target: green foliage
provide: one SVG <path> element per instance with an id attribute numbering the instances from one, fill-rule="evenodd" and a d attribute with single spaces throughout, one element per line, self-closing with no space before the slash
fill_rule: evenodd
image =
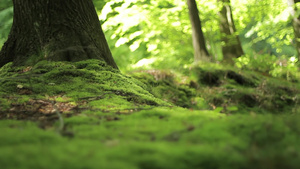
<path id="1" fill-rule="evenodd" d="M 278 57 L 282 55 L 293 56 L 297 53 L 296 52 L 291 42 L 293 41 L 294 35 L 293 29 L 289 15 L 289 10 L 286 1 L 276 0 L 258 1 L 254 0 L 246 1 L 237 1 L 232 1 L 233 11 L 233 16 L 236 18 L 237 22 L 235 23 L 238 29 L 241 33 L 242 40 L 244 43 L 244 49 L 247 54 L 251 55 L 255 55 L 255 52 L 265 54 L 272 54 Z"/>
<path id="2" fill-rule="evenodd" d="M 282 58 L 276 62 L 275 62 L 273 70 L 270 71 L 270 74 L 275 77 L 281 77 L 286 79 L 290 81 L 298 82 L 298 80 L 300 76 L 299 67 L 297 63 L 299 62 L 297 58 L 295 57 L 286 58 L 284 57 Z"/>
<path id="3" fill-rule="evenodd" d="M 97 10 L 101 11 L 103 7 L 104 7 L 107 2 L 109 2 L 109 0 L 100 0 L 102 1 L 98 0 L 93 0 L 93 2 Z"/>
<path id="4" fill-rule="evenodd" d="M 247 68 L 251 70 L 254 70 L 267 73 L 271 70 L 273 69 L 273 67 L 277 60 L 276 56 L 272 55 L 265 54 L 267 55 L 258 55 L 254 56 L 246 55 L 240 57 L 236 59 L 236 66 L 239 68 Z"/>
<path id="5" fill-rule="evenodd" d="M 283 57 L 277 58 L 276 56 L 272 55 L 271 56 L 266 54 L 267 55 L 257 55 L 255 56 L 245 55 L 236 59 L 236 66 L 239 68 L 258 71 L 274 77 L 279 77 L 284 78 L 290 81 L 299 81 L 297 80 L 300 76 L 298 68 L 298 63 L 297 65 L 298 60 L 295 56 L 291 57 L 281 56 Z"/>
<path id="6" fill-rule="evenodd" d="M 111 1 L 109 4 L 108 2 L 102 11 L 100 18 L 105 21 L 102 28 L 107 31 L 113 30 L 113 34 L 109 38 L 116 39 L 115 46 L 111 48 L 114 53 L 114 48 L 119 47 L 122 51 L 125 47 L 131 51 L 140 51 L 137 55 L 133 56 L 129 54 L 130 56 L 124 55 L 128 58 L 127 64 L 136 64 L 137 62 L 145 57 L 152 58 L 156 61 L 153 63 L 157 66 L 171 62 L 176 68 L 184 61 L 192 62 L 192 52 L 193 50 L 191 45 L 190 24 L 188 18 L 188 13 L 183 11 L 187 10 L 186 5 L 184 1 L 179 1 L 175 2 L 171 1 L 145 1 Z M 117 61 L 118 61 L 118 55 L 114 54 Z M 143 64 L 137 64 L 137 66 L 143 66 Z M 133 57 L 137 59 L 130 59 Z"/>
<path id="7" fill-rule="evenodd" d="M 107 1 L 93 0 L 100 16 L 101 22 L 114 57 L 121 70 L 124 71 L 139 68 L 176 68 L 179 70 L 186 68 L 193 62 L 193 53 L 191 37 L 191 28 L 185 1 L 181 0 L 175 1 L 155 0 L 150 2 L 145 0 L 141 1 L 132 0 L 128 1 L 119 0 Z M 273 55 L 280 59 L 282 56 L 291 57 L 296 56 L 293 31 L 287 5 L 284 1 L 278 0 L 257 1 L 253 0 L 247 1 L 237 1 L 233 0 L 231 4 L 233 11 L 233 17 L 245 51 L 247 55 L 256 58 L 257 52 L 260 55 Z M 221 55 L 218 12 L 220 8 L 220 4 L 215 1 L 199 0 L 197 2 L 203 30 L 207 41 L 207 47 L 215 60 L 221 60 Z M 9 0 L 4 0 L 0 2 L 0 40 L 0 47 L 4 43 L 7 38 L 12 22 L 12 2 Z M 274 60 L 272 57 L 266 60 Z M 270 67 L 268 65 L 261 67 Z"/>
<path id="8" fill-rule="evenodd" d="M 13 12 L 12 1 L 10 0 L 2 0 L 0 3 L 0 48 L 1 50 L 2 46 L 6 40 L 8 36 L 13 20 Z"/>
<path id="9" fill-rule="evenodd" d="M 139 67 L 152 68 L 175 68 L 180 69 L 188 67 L 193 61 L 193 52 L 191 40 L 191 29 L 187 11 L 186 2 L 181 0 L 175 2 L 158 0 L 152 1 L 129 1 L 115 0 L 106 4 L 100 14 L 100 18 L 103 22 L 103 28 L 107 35 L 110 46 L 117 62 L 123 70 L 135 69 Z M 233 17 L 246 54 L 256 58 L 257 52 L 260 55 L 273 55 L 279 58 L 282 56 L 292 57 L 296 55 L 296 51 L 292 43 L 294 37 L 292 27 L 289 17 L 289 11 L 286 3 L 280 0 L 256 1 L 252 0 L 250 1 L 232 1 Z M 222 60 L 220 44 L 219 21 L 218 12 L 221 6 L 216 1 L 198 0 L 197 2 L 203 30 L 207 41 L 207 45 L 211 53 L 215 60 Z M 267 60 L 275 61 L 273 57 Z"/>

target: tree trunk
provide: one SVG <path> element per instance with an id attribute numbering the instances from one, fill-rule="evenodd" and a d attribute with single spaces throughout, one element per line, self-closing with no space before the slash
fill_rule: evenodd
<path id="1" fill-rule="evenodd" d="M 244 54 L 238 35 L 236 35 L 236 30 L 233 19 L 232 12 L 230 4 L 230 0 L 219 0 L 217 1 L 222 3 L 222 8 L 220 12 L 219 11 L 220 19 L 220 26 L 222 45 L 223 61 L 229 64 L 233 64 L 233 59 L 231 58 L 235 58 L 239 57 Z"/>
<path id="2" fill-rule="evenodd" d="M 189 9 L 189 15 L 192 27 L 192 35 L 194 51 L 194 60 L 195 62 L 202 61 L 208 61 L 209 59 L 209 54 L 205 44 L 205 40 L 202 29 L 201 22 L 199 16 L 199 14 L 195 0 L 187 0 L 187 4 Z"/>
<path id="3" fill-rule="evenodd" d="M 292 23 L 294 31 L 295 40 L 296 44 L 296 48 L 298 56 L 299 61 L 300 59 L 300 16 L 298 15 L 297 17 L 296 12 L 298 10 L 296 6 L 294 5 L 299 2 L 300 2 L 300 0 L 287 0 L 290 11 L 290 12 L 292 19 Z"/>
<path id="4" fill-rule="evenodd" d="M 112 56 L 96 13 L 92 0 L 13 0 L 14 8 L 14 19 L 10 34 L 0 53 L 0 67 L 9 62 L 13 62 L 15 66 L 22 65 L 31 65 L 40 60 L 45 59 L 51 61 L 77 61 L 89 59 L 100 59 L 105 60 L 108 64 L 115 68 L 118 68 Z"/>

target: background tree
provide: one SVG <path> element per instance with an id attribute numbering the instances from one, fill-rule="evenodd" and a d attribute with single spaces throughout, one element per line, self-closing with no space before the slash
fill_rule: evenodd
<path id="1" fill-rule="evenodd" d="M 289 8 L 290 8 L 290 12 L 292 19 L 292 23 L 294 32 L 296 47 L 297 52 L 298 56 L 299 59 L 300 57 L 300 17 L 298 12 L 297 12 L 299 8 L 297 7 L 297 3 L 300 2 L 300 0 L 287 0 Z"/>
<path id="2" fill-rule="evenodd" d="M 233 64 L 233 62 L 232 58 L 236 58 L 242 56 L 244 52 L 242 48 L 241 43 L 237 34 L 234 22 L 232 15 L 232 11 L 230 3 L 230 0 L 218 0 L 218 2 L 222 4 L 222 7 L 219 13 L 220 17 L 220 28 L 221 34 L 222 46 L 223 60 L 224 62 Z"/>
<path id="3" fill-rule="evenodd" d="M 100 18 L 103 29 L 108 38 L 109 44 L 111 44 L 112 53 L 116 56 L 116 61 L 119 67 L 123 70 L 129 70 L 133 68 L 174 68 L 181 69 L 185 66 L 194 62 L 193 53 L 193 48 L 191 38 L 192 31 L 187 10 L 188 10 L 186 0 L 180 0 L 176 1 L 170 0 L 155 0 L 151 1 L 145 0 L 112 0 L 106 4 L 101 13 Z"/>
<path id="4" fill-rule="evenodd" d="M 189 15 L 192 27 L 192 34 L 194 53 L 194 60 L 195 62 L 209 60 L 209 54 L 207 49 L 206 46 L 205 38 L 202 29 L 201 21 L 200 19 L 198 10 L 197 5 L 195 0 L 187 0 L 187 3 L 189 11 Z"/>
<path id="5" fill-rule="evenodd" d="M 17 65 L 31 64 L 39 60 L 45 59 L 53 61 L 76 61 L 88 59 L 103 59 L 110 65 L 116 68 L 118 68 L 114 61 L 99 22 L 92 0 L 63 0 L 65 1 L 55 0 L 48 1 L 42 0 L 37 0 L 33 1 L 29 0 L 13 0 L 14 10 L 13 24 L 7 41 L 2 48 L 0 55 L 0 66 L 12 61 Z"/>

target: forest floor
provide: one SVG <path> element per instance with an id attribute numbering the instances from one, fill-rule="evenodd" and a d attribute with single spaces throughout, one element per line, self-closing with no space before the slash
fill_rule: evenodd
<path id="1" fill-rule="evenodd" d="M 40 62 L 32 67 L 11 67 L 10 63 L 0 69 L 0 159 L 1 169 L 62 168 L 80 169 L 85 168 L 120 169 L 183 169 L 204 168 L 245 169 L 300 168 L 300 103 L 300 83 L 297 77 L 288 81 L 283 78 L 276 78 L 260 73 L 208 64 L 204 66 L 195 66 L 183 75 L 176 74 L 169 71 L 155 70 L 135 71 L 126 76 L 110 68 L 100 61 L 94 60 L 73 63 L 61 62 Z"/>

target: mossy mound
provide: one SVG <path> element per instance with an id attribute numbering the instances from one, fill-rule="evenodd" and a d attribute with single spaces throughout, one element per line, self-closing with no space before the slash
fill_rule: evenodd
<path id="1" fill-rule="evenodd" d="M 154 97 L 147 89 L 147 85 L 133 78 L 123 75 L 119 71 L 107 66 L 105 62 L 98 60 L 89 60 L 72 63 L 68 62 L 54 62 L 42 61 L 31 67 L 12 67 L 11 62 L 0 69 L 0 108 L 1 112 L 17 112 L 21 110 L 28 113 L 41 112 L 48 107 L 49 108 L 71 111 L 89 109 L 100 109 L 104 111 L 120 111 L 125 109 L 132 110 L 137 109 L 142 106 L 147 106 L 169 105 L 168 103 Z"/>
<path id="2" fill-rule="evenodd" d="M 191 71 L 192 82 L 197 84 L 197 95 L 205 99 L 210 106 L 214 109 L 218 107 L 222 108 L 222 112 L 226 112 L 230 113 L 235 112 L 248 112 L 253 111 L 259 113 L 265 112 L 278 113 L 293 111 L 299 107 L 300 89 L 300 85 L 296 83 L 279 78 L 275 78 L 263 75 L 258 72 L 242 71 L 238 69 L 223 67 L 219 65 L 211 64 L 193 67 Z"/>
<path id="3" fill-rule="evenodd" d="M 189 72 L 189 77 L 175 74 L 168 71 L 154 70 L 132 72 L 131 75 L 148 85 L 147 89 L 155 96 L 161 99 L 172 103 L 178 106 L 188 108 L 201 110 L 206 109 L 215 109 L 223 113 L 247 113 L 251 112 L 260 113 L 279 113 L 294 112 L 299 109 L 300 85 L 296 83 L 279 78 L 268 77 L 257 72 L 243 71 L 239 69 L 225 67 L 220 65 L 210 63 L 207 65 L 199 65 L 192 68 Z M 181 79 L 185 79 L 184 83 Z"/>
<path id="4" fill-rule="evenodd" d="M 147 70 L 145 71 L 141 71 L 131 72 L 131 76 L 143 82 L 148 85 L 148 91 L 156 97 L 180 107 L 189 108 L 195 107 L 192 100 L 196 98 L 196 90 L 184 84 L 179 84 L 177 80 L 175 79 L 177 75 L 173 73 L 168 71 L 160 70 Z"/>

